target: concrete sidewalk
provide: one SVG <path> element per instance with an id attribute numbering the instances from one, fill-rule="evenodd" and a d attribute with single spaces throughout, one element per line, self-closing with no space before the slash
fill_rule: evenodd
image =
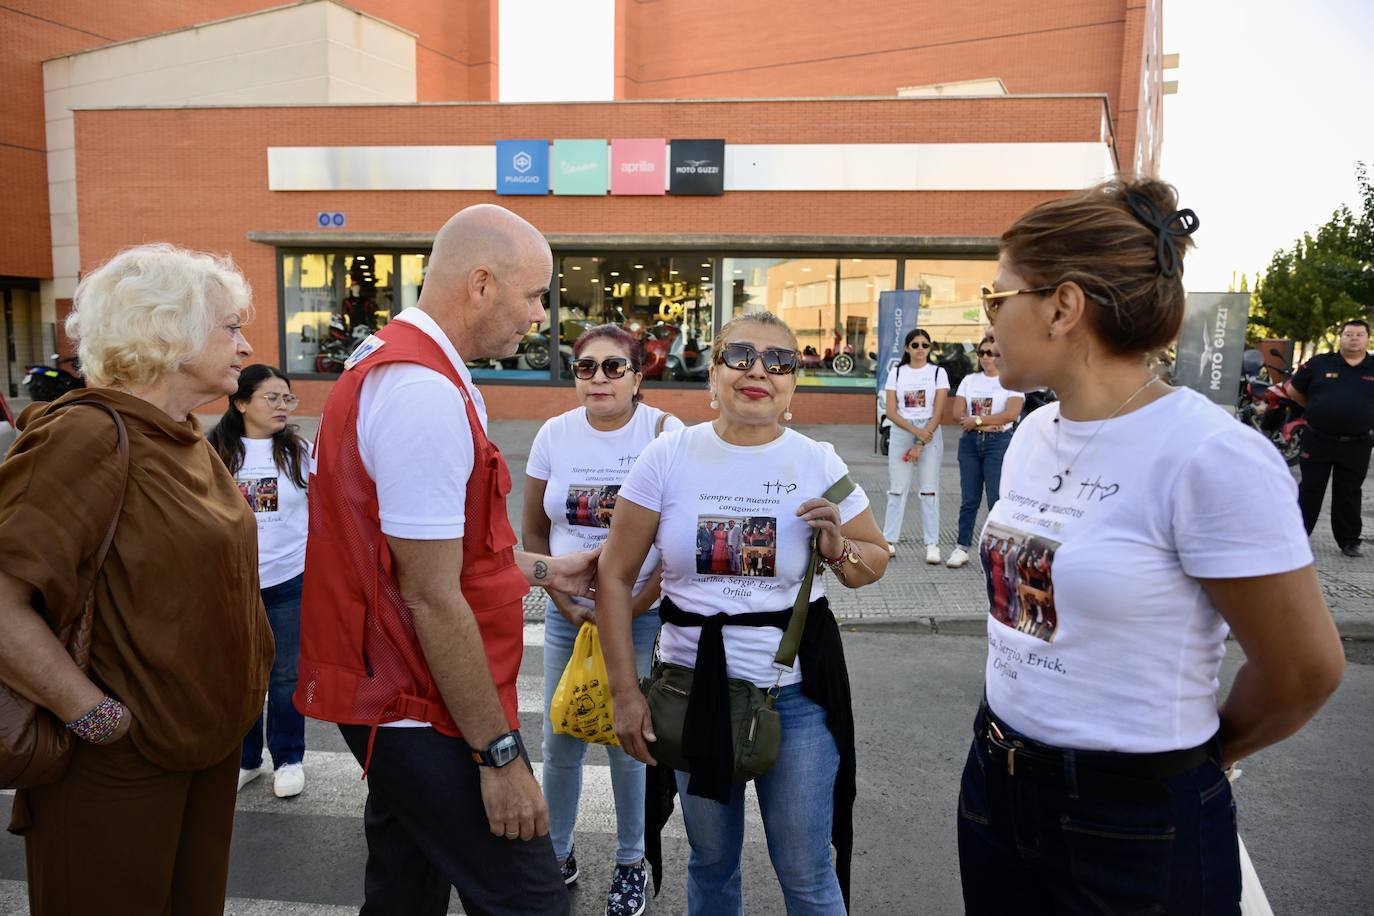
<path id="1" fill-rule="evenodd" d="M 919 529 L 919 514 L 914 494 L 909 501 L 900 545 L 882 581 L 858 590 L 831 587 L 827 590 L 836 614 L 849 625 L 919 625 L 963 632 L 982 627 L 987 608 L 987 596 L 982 569 L 976 558 L 960 570 L 925 564 Z M 1318 575 L 1327 601 L 1343 636 L 1374 640 L 1374 558 L 1349 559 L 1341 555 L 1330 534 L 1329 494 L 1312 540 Z M 815 439 L 831 442 L 874 504 L 875 517 L 882 523 L 887 485 L 887 458 L 875 452 L 872 425 L 798 425 L 797 430 Z M 523 504 L 524 470 L 531 443 L 543 421 L 496 421 L 491 424 L 491 436 L 503 452 L 511 468 L 514 486 L 509 505 L 509 515 L 518 535 Z M 946 557 L 956 541 L 960 486 L 957 462 L 957 438 L 952 428 L 947 429 L 941 480 L 941 550 Z M 1363 512 L 1370 550 L 1374 552 L 1374 487 L 1365 486 Z M 534 622 L 543 620 L 545 601 L 542 591 L 534 590 L 525 601 L 526 620 Z M 313 436 L 319 418 L 296 418 L 304 435 Z M 1253 532 L 1256 552 L 1267 549 L 1265 531 Z M 1236 499 L 1254 499 L 1258 494 L 1245 492 L 1245 481 L 1237 481 Z M 982 510 L 974 531 L 979 530 L 986 510 Z M 215 421 L 215 417 L 200 417 L 207 426 Z"/>
<path id="2" fill-rule="evenodd" d="M 919 529 L 919 514 L 914 494 L 909 501 L 897 554 L 882 581 L 861 589 L 827 588 L 835 613 L 849 623 L 943 626 L 947 630 L 982 625 L 987 609 L 987 594 L 982 569 L 976 558 L 960 570 L 925 564 Z M 1331 538 L 1329 516 L 1325 508 L 1312 540 L 1320 582 L 1343 635 L 1374 639 L 1374 560 L 1344 558 Z M 887 458 L 874 452 L 872 426 L 859 425 L 800 425 L 797 430 L 815 439 L 831 442 L 874 504 L 874 513 L 881 525 L 887 486 Z M 510 517 L 518 532 L 523 500 L 524 466 L 533 437 L 542 423 L 535 421 L 499 421 L 492 424 L 492 436 L 507 458 L 516 482 L 510 505 Z M 957 438 L 947 429 L 941 480 L 941 550 L 947 556 L 956 539 L 960 487 L 957 463 Z M 1366 486 L 1364 496 L 1365 529 L 1374 540 L 1374 488 Z M 542 593 L 534 593 L 526 604 L 527 619 L 543 619 Z M 1254 533 L 1256 552 L 1267 549 L 1263 531 Z M 1244 491 L 1245 484 L 1238 481 L 1236 498 L 1255 498 Z M 980 512 L 975 531 L 981 526 L 985 511 Z"/>

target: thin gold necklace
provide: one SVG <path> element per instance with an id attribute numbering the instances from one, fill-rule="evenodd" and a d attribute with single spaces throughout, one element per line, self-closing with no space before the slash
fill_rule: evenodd
<path id="1" fill-rule="evenodd" d="M 1069 463 L 1065 465 L 1063 474 L 1052 474 L 1053 483 L 1049 488 L 1051 493 L 1058 492 L 1072 472 L 1072 467 L 1083 453 L 1109 421 L 1114 418 L 1141 393 L 1158 379 L 1152 375 L 1096 427 L 1088 438 L 1075 454 Z M 1060 441 L 1062 426 L 1059 415 L 1053 420 L 1056 425 L 1056 431 L 1055 456 L 1058 463 L 1060 451 Z"/>

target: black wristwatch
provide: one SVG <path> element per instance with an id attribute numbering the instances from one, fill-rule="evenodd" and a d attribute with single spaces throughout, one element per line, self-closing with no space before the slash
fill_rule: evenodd
<path id="1" fill-rule="evenodd" d="M 515 732 L 509 732 L 500 736 L 489 744 L 485 750 L 471 750 L 472 761 L 480 766 L 498 768 L 503 767 L 520 757 L 520 744 L 518 736 Z"/>

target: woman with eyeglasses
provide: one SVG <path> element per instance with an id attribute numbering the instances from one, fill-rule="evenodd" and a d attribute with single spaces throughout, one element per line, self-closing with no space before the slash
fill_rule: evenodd
<path id="1" fill-rule="evenodd" d="M 637 759 L 654 765 L 652 721 L 639 687 L 631 630 L 636 576 L 655 546 L 662 559 L 661 660 L 696 671 L 687 716 L 709 732 L 730 715 L 713 702 L 725 695 L 727 675 L 776 692 L 783 737 L 777 762 L 755 782 L 770 853 L 790 913 L 843 914 L 846 910 L 855 776 L 853 724 L 842 645 L 819 575 L 815 577 L 797 663 L 788 671 L 773 664 L 811 557 L 810 536 L 819 533 L 819 553 L 845 586 L 855 588 L 876 581 L 887 567 L 887 550 L 862 489 L 857 488 L 837 505 L 821 496 L 848 472 L 832 446 L 783 427 L 796 389 L 797 342 L 792 330 L 771 312 L 750 312 L 729 321 L 717 338 L 708 379 L 716 420 L 665 435 L 645 448 L 621 488 L 617 516 L 599 563 L 597 609 L 614 702 L 616 731 L 625 750 Z M 679 794 L 691 852 L 687 881 L 688 911 L 695 916 L 742 914 L 741 863 L 745 786 L 731 783 L 732 763 L 715 742 L 688 740 L 684 751 L 695 763 L 691 774 L 654 767 L 649 776 L 650 800 L 659 816 L 647 825 L 656 837 L 674 793 Z M 711 527 L 714 549 L 743 551 L 742 525 L 753 527 L 752 572 L 732 556 L 703 570 L 698 562 L 698 531 Z M 742 533 L 733 549 L 727 535 L 732 525 Z M 836 847 L 838 870 L 829 857 L 832 841 Z"/>
<path id="2" fill-rule="evenodd" d="M 266 715 L 260 714 L 243 740 L 238 780 L 239 790 L 262 774 L 264 738 L 272 759 L 273 790 L 278 799 L 297 796 L 304 790 L 305 723 L 291 700 L 297 685 L 301 598 L 308 524 L 307 483 L 310 466 L 310 445 L 288 421 L 298 402 L 284 373 L 271 365 L 255 364 L 243 368 L 225 413 L 207 437 L 237 483 L 257 521 L 260 591 L 275 641 L 275 653 L 268 687 Z"/>
<path id="3" fill-rule="evenodd" d="M 1238 914 L 1241 886 L 1235 813 L 1227 767 L 1301 729 L 1339 684 L 1343 651 L 1317 580 L 1296 503 L 1296 486 L 1281 457 L 1262 437 L 1196 391 L 1172 388 L 1152 373 L 1147 356 L 1177 338 L 1184 310 L 1183 260 L 1199 222 L 1193 211 L 1179 208 L 1174 188 L 1156 180 L 1114 181 L 1031 208 L 1002 235 L 995 285 L 982 293 L 1004 386 L 1016 391 L 1050 386 L 1060 399 L 1023 419 L 1004 457 L 1000 500 L 991 510 L 980 542 L 991 595 L 984 702 L 977 714 L 958 804 L 958 841 L 966 912 Z M 1228 694 L 1218 705 L 1218 675 L 1229 630 L 1245 655 Z M 1239 485 L 1272 499 L 1237 499 Z"/>
<path id="4" fill-rule="evenodd" d="M 930 362 L 932 343 L 930 335 L 922 329 L 914 329 L 906 334 L 901 362 L 890 371 L 884 387 L 886 392 L 886 414 L 893 427 L 889 444 L 888 464 L 890 481 L 883 530 L 890 555 L 894 556 L 901 536 L 905 506 L 913 475 L 918 487 L 922 531 L 926 563 L 939 564 L 939 480 L 943 451 L 942 419 L 949 390 L 949 377 L 944 368 Z"/>
<path id="5" fill-rule="evenodd" d="M 615 509 L 605 525 L 589 506 L 616 492 L 643 450 L 658 434 L 684 428 L 681 420 L 642 402 L 642 345 L 634 335 L 610 323 L 588 329 L 574 342 L 572 367 L 579 407 L 548 420 L 536 435 L 528 459 L 522 529 L 524 549 L 556 556 L 601 546 L 619 510 Z M 550 833 L 566 885 L 574 884 L 580 875 L 574 848 L 574 831 L 582 785 L 582 762 L 587 745 L 576 737 L 554 733 L 548 706 L 570 657 L 581 624 L 598 621 L 591 602 L 547 588 L 549 599 L 545 617 L 544 670 L 543 788 L 549 808 Z M 618 829 L 616 855 L 606 906 L 607 916 L 635 916 L 645 908 L 647 875 L 644 865 L 644 765 L 616 747 L 607 747 Z M 636 670 L 647 677 L 653 644 L 660 625 L 657 609 L 660 594 L 657 552 L 651 549 L 636 568 L 633 589 L 633 641 Z M 575 488 L 579 494 L 576 500 L 564 499 Z"/>
<path id="6" fill-rule="evenodd" d="M 948 568 L 960 568 L 968 562 L 974 523 L 985 492 L 989 512 L 999 499 L 999 483 L 1004 455 L 1012 437 L 1014 423 L 1019 416 L 1025 397 L 1003 387 L 996 364 L 996 353 L 991 336 L 985 336 L 979 343 L 977 352 L 980 372 L 967 374 L 959 383 L 954 400 L 954 413 L 958 418 L 963 431 L 959 441 L 958 451 L 961 485 L 961 499 L 956 547 L 945 562 Z"/>

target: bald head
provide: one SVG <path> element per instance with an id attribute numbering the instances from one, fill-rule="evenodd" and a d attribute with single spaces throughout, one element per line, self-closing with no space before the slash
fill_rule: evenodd
<path id="1" fill-rule="evenodd" d="M 552 262 L 549 246 L 537 229 L 518 215 L 498 205 L 484 204 L 467 207 L 449 219 L 436 235 L 425 277 L 419 305 L 443 327 L 466 358 L 504 356 L 511 326 L 523 331 L 532 322 L 542 321 L 544 316 L 540 301 L 547 290 Z"/>

